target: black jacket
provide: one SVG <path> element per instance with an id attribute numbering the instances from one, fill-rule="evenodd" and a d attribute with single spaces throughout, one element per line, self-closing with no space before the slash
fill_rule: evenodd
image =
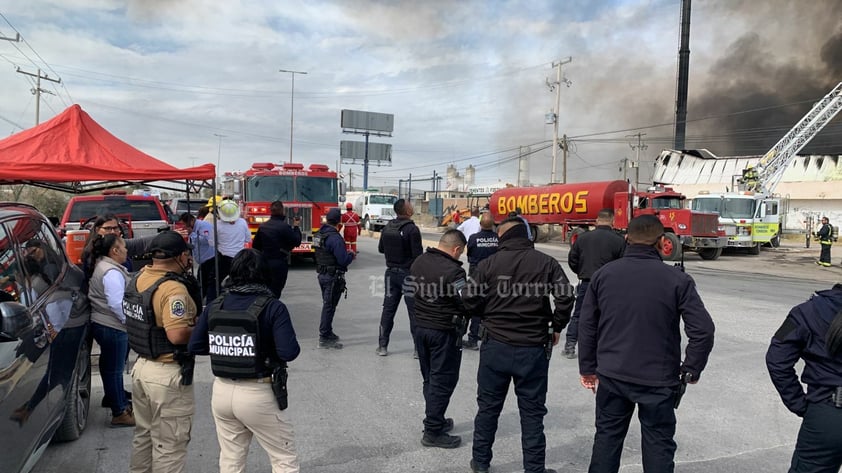
<path id="1" fill-rule="evenodd" d="M 422 327 L 441 330 L 450 330 L 454 329 L 453 316 L 467 317 L 467 313 L 461 298 L 461 293 L 466 284 L 466 275 L 461 262 L 436 248 L 428 248 L 426 252 L 414 260 L 410 270 L 410 275 L 405 283 L 410 287 L 410 294 L 414 296 L 416 325 Z"/>
<path id="2" fill-rule="evenodd" d="M 573 292 L 568 280 L 559 263 L 552 257 L 534 249 L 532 243 L 524 238 L 513 238 L 500 243 L 497 253 L 480 262 L 463 294 L 463 298 L 470 314 L 481 314 L 483 325 L 491 338 L 514 346 L 540 346 L 548 340 L 548 323 L 552 321 L 553 331 L 557 333 L 562 331 L 569 321 L 574 301 Z M 554 297 L 555 309 L 550 306 L 550 295 Z"/>
<path id="3" fill-rule="evenodd" d="M 388 222 L 382 230 L 378 245 L 378 251 L 385 255 L 386 263 L 388 268 L 394 268 L 409 269 L 415 259 L 423 253 L 422 241 L 420 231 L 413 221 L 405 217 L 398 217 Z"/>
<path id="4" fill-rule="evenodd" d="M 825 242 L 831 242 L 832 230 L 832 226 L 829 224 L 823 224 L 819 230 L 816 235 L 817 235 L 820 241 Z"/>
<path id="5" fill-rule="evenodd" d="M 261 224 L 256 233 L 252 244 L 253 248 L 262 251 L 265 258 L 270 259 L 286 258 L 294 248 L 300 245 L 302 241 L 302 235 L 299 227 L 292 227 L 285 221 L 285 217 L 276 216 L 272 216 L 269 220 Z"/>
<path id="6" fill-rule="evenodd" d="M 842 309 L 842 284 L 837 284 L 831 289 L 818 292 L 807 301 L 792 308 L 784 322 L 772 339 L 766 355 L 766 364 L 774 385 L 787 408 L 798 416 L 803 416 L 807 408 L 807 402 L 822 402 L 828 400 L 836 387 L 842 386 L 842 355 L 829 356 L 825 341 L 830 323 Z M 806 396 L 795 372 L 795 365 L 799 359 L 805 360 L 801 380 L 807 387 Z"/>
<path id="7" fill-rule="evenodd" d="M 697 292 L 693 278 L 676 267 L 665 265 L 655 247 L 646 245 L 628 245 L 624 257 L 603 266 L 591 278 L 581 311 L 579 325 L 579 368 L 582 375 L 599 374 L 622 381 L 648 386 L 673 386 L 678 384 L 681 371 L 691 372 L 693 379 L 698 379 L 707 362 L 714 340 L 714 324 Z M 688 339 L 683 364 L 681 358 L 681 319 Z"/>
<path id="8" fill-rule="evenodd" d="M 579 280 L 589 280 L 596 271 L 605 264 L 622 257 L 625 246 L 625 240 L 608 226 L 597 226 L 595 230 L 581 234 L 572 247 L 568 255 L 568 263 L 572 271 L 577 274 Z"/>

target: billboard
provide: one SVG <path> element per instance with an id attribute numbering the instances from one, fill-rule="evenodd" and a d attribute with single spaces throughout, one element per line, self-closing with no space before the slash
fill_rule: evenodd
<path id="1" fill-rule="evenodd" d="M 344 129 L 349 129 L 370 131 L 386 133 L 392 133 L 394 124 L 394 114 L 389 114 L 360 111 L 343 109 L 341 112 L 341 127 Z"/>
<path id="2" fill-rule="evenodd" d="M 340 142 L 340 157 L 343 163 L 348 163 L 353 164 L 357 162 L 363 163 L 365 159 L 365 142 L 357 141 L 346 141 L 344 140 Z M 373 143 L 369 142 L 368 147 L 368 157 L 370 164 L 381 165 L 390 165 L 392 156 L 392 144 Z"/>

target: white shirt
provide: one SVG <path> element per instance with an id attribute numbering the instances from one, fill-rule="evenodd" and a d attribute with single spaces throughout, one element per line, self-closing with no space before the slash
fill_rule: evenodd
<path id="1" fill-rule="evenodd" d="M 480 221 L 478 217 L 472 216 L 457 227 L 458 230 L 462 232 L 467 240 L 474 234 L 479 232 L 481 230 Z"/>
<path id="2" fill-rule="evenodd" d="M 125 324 L 125 316 L 123 312 L 122 305 L 126 283 L 122 273 L 117 270 L 113 269 L 106 272 L 102 279 L 108 305 L 115 317 Z"/>
<path id="3" fill-rule="evenodd" d="M 238 252 L 244 248 L 247 243 L 251 241 L 251 234 L 245 219 L 239 218 L 232 223 L 225 222 L 220 219 L 217 223 L 217 230 L 219 240 L 217 250 L 220 254 L 233 258 Z M 212 245 L 214 244 L 212 231 L 208 242 Z"/>

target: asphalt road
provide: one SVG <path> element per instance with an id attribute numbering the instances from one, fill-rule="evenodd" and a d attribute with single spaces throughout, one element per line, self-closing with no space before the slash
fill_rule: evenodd
<path id="1" fill-rule="evenodd" d="M 349 298 L 341 300 L 334 328 L 346 344 L 343 351 L 317 349 L 320 298 L 313 265 L 306 263 L 292 268 L 284 299 L 290 309 L 303 353 L 291 365 L 289 382 L 290 404 L 303 472 L 335 473 L 384 472 L 469 472 L 478 352 L 466 351 L 463 355 L 461 377 L 447 414 L 455 419 L 454 434 L 462 436 L 463 446 L 450 451 L 421 447 L 423 407 L 420 373 L 412 352 L 405 307 L 399 309 L 388 358 L 374 355 L 382 298 L 383 257 L 376 252 L 376 240 L 361 238 L 359 256 L 349 272 Z M 808 298 L 812 292 L 842 281 L 842 267 L 822 269 L 813 264 L 818 252 L 791 246 L 753 256 L 728 254 L 716 261 L 705 261 L 688 254 L 685 268 L 694 277 L 704 300 L 717 325 L 716 345 L 699 384 L 690 386 L 678 413 L 676 470 L 680 472 L 750 472 L 786 470 L 800 422 L 784 408 L 770 382 L 763 362 L 768 341 L 792 306 Z M 576 361 L 563 358 L 558 349 L 551 363 L 546 427 L 547 443 L 547 466 L 565 473 L 586 471 L 593 437 L 593 394 L 579 386 Z M 108 429 L 110 411 L 95 407 L 83 437 L 76 442 L 51 445 L 33 472 L 127 472 L 132 436 L 131 429 Z M 210 407 L 211 372 L 206 358 L 197 363 L 195 385 L 197 402 L 187 470 L 191 472 L 217 471 L 218 448 Z M 498 473 L 522 471 L 519 422 L 514 395 L 510 393 L 500 421 L 491 470 Z M 639 425 L 634 420 L 625 445 L 621 472 L 641 472 Z M 248 459 L 248 471 L 270 471 L 267 457 L 255 441 Z M 566 246 L 538 244 L 538 248 L 566 262 Z M 96 376 L 92 405 L 98 406 L 103 390 Z"/>

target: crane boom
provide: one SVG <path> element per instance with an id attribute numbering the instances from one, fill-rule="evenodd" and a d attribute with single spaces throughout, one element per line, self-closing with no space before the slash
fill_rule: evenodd
<path id="1" fill-rule="evenodd" d="M 750 177 L 744 170 L 743 180 L 748 190 L 771 195 L 780 181 L 785 170 L 797 153 L 825 127 L 836 115 L 842 108 L 842 82 L 841 82 L 823 98 L 790 130 L 763 156 L 756 166 L 755 175 Z"/>

